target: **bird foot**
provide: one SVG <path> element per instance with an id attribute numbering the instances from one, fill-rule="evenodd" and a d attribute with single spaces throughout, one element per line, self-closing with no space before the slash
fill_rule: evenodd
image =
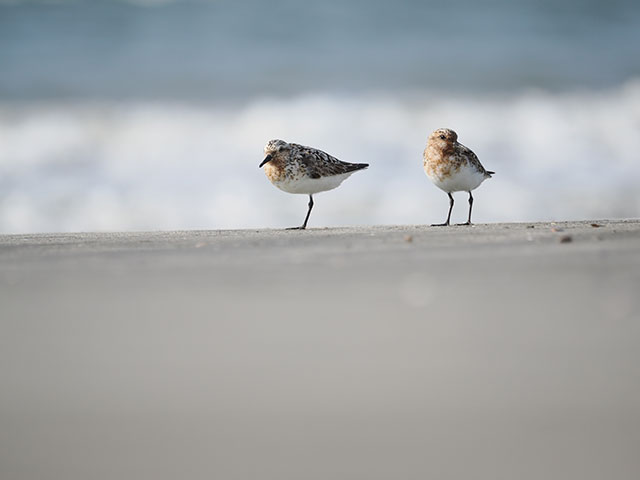
<path id="1" fill-rule="evenodd" d="M 431 224 L 431 226 L 450 226 L 450 223 L 448 222 L 444 222 L 446 223 L 436 224 Z"/>
<path id="2" fill-rule="evenodd" d="M 293 227 L 289 227 L 285 229 L 287 230 L 305 230 L 306 228 L 307 227 L 303 225 L 304 226 Z"/>
<path id="3" fill-rule="evenodd" d="M 455 225 L 457 226 L 469 226 L 474 225 L 470 222 L 464 222 L 466 223 L 461 223 Z"/>

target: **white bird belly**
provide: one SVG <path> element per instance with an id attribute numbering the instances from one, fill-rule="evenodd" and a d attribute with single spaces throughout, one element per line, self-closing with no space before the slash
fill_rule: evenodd
<path id="1" fill-rule="evenodd" d="M 451 174 L 445 176 L 431 175 L 426 174 L 436 186 L 446 192 L 469 191 L 473 190 L 479 186 L 487 177 L 481 172 L 474 168 L 466 167 L 461 167 L 458 171 L 450 173 Z"/>
<path id="2" fill-rule="evenodd" d="M 333 189 L 339 186 L 344 180 L 350 176 L 353 172 L 349 172 L 347 173 L 323 177 L 314 179 L 306 176 L 294 179 L 288 179 L 276 182 L 273 184 L 278 188 L 288 193 L 301 194 L 312 194 Z"/>

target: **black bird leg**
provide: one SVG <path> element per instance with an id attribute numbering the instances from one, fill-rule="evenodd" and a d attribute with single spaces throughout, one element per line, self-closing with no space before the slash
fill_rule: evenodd
<path id="1" fill-rule="evenodd" d="M 445 223 L 439 224 L 433 224 L 430 226 L 449 226 L 450 224 L 450 219 L 454 203 L 454 199 L 450 192 L 448 192 L 448 194 L 450 201 L 450 205 L 447 218 Z"/>
<path id="2" fill-rule="evenodd" d="M 473 202 L 474 199 L 473 199 L 471 191 L 469 191 L 469 200 L 468 198 L 469 206 L 468 219 L 466 223 L 458 224 L 459 225 L 471 225 L 471 217 Z"/>
<path id="3" fill-rule="evenodd" d="M 314 204 L 313 200 L 312 195 L 309 195 L 308 211 L 305 219 L 303 224 L 301 226 L 288 228 L 288 230 L 302 230 L 306 229 L 307 222 Z"/>

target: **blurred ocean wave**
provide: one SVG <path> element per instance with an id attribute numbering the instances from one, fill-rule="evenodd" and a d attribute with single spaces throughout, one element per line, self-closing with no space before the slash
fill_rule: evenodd
<path id="1" fill-rule="evenodd" d="M 445 125 L 458 131 L 461 141 L 473 149 L 486 167 L 498 173 L 476 191 L 475 221 L 527 221 L 639 216 L 640 210 L 640 135 L 640 80 L 614 89 L 555 93 L 533 90 L 512 94 L 443 96 L 440 91 L 402 95 L 380 94 L 363 95 L 309 94 L 289 98 L 263 97 L 235 106 L 177 101 L 17 101 L 0 103 L 0 229 L 2 233 L 54 231 L 283 227 L 298 224 L 306 211 L 306 198 L 285 194 L 271 186 L 258 166 L 266 140 L 277 138 L 317 146 L 346 161 L 371 163 L 371 169 L 348 179 L 340 189 L 318 196 L 311 226 L 440 222 L 446 213 L 446 195 L 430 184 L 422 170 L 421 154 L 429 131 Z M 462 195 L 453 216 L 462 220 L 467 208 Z"/>

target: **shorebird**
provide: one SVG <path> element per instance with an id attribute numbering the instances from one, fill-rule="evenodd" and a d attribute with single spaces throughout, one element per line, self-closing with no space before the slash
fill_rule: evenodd
<path id="1" fill-rule="evenodd" d="M 436 129 L 429 137 L 423 156 L 423 166 L 426 174 L 433 183 L 448 194 L 450 204 L 447 219 L 443 224 L 435 224 L 431 226 L 449 226 L 454 202 L 452 192 L 465 191 L 469 192 L 469 209 L 467 222 L 459 225 L 471 225 L 471 215 L 473 203 L 473 197 L 471 191 L 478 187 L 485 179 L 490 178 L 495 172 L 485 170 L 473 151 L 458 142 L 456 132 L 447 128 Z"/>
<path id="2" fill-rule="evenodd" d="M 354 172 L 367 168 L 369 164 L 343 162 L 321 150 L 276 139 L 268 142 L 264 148 L 265 157 L 258 167 L 265 167 L 266 175 L 273 185 L 282 190 L 289 193 L 309 195 L 308 211 L 302 225 L 291 229 L 305 229 L 313 206 L 313 194 L 333 189 L 337 187 Z"/>

